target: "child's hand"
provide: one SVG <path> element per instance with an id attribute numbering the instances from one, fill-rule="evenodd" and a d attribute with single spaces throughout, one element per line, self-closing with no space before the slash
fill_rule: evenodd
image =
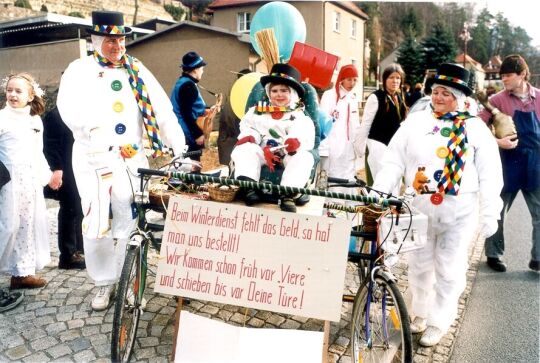
<path id="1" fill-rule="evenodd" d="M 52 175 L 50 180 L 48 184 L 51 189 L 56 190 L 60 189 L 60 188 L 62 185 L 62 181 L 63 171 L 61 170 L 55 170 Z"/>
<path id="2" fill-rule="evenodd" d="M 200 146 L 200 145 L 204 145 L 204 135 L 202 135 L 195 140 L 196 144 Z"/>

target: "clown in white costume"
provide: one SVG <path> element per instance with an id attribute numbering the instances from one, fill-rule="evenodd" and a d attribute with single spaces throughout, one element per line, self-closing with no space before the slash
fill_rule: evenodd
<path id="1" fill-rule="evenodd" d="M 261 78 L 261 83 L 264 87 L 271 103 L 270 105 L 259 105 L 251 108 L 241 120 L 238 141 L 231 155 L 231 159 L 234 163 L 236 178 L 255 181 L 259 181 L 262 166 L 267 164 L 272 171 L 276 162 L 283 162 L 284 170 L 280 184 L 284 186 L 299 187 L 305 187 L 310 177 L 314 162 L 313 155 L 309 152 L 314 148 L 315 136 L 315 129 L 313 121 L 304 113 L 302 107 L 297 107 L 305 91 L 299 80 L 301 75 L 295 68 L 287 64 L 277 64 L 273 66 L 270 74 Z M 281 199 L 281 210 L 293 212 L 297 210 L 291 196 L 286 196 Z M 260 200 L 255 191 L 251 190 L 247 192 L 245 201 L 248 206 L 254 204 Z M 271 151 L 276 147 L 281 147 L 285 154 L 282 159 L 278 156 L 279 150 Z"/>
<path id="2" fill-rule="evenodd" d="M 393 137 L 382 162 L 382 168 L 375 180 L 374 189 L 388 192 L 398 184 L 403 175 L 407 186 L 414 185 L 418 192 L 432 192 L 416 196 L 412 205 L 428 217 L 428 237 L 426 246 L 409 254 L 409 281 L 412 297 L 411 315 L 416 317 L 410 327 L 414 334 L 424 332 L 419 343 L 427 347 L 437 344 L 457 316 L 458 300 L 466 285 L 467 259 L 467 250 L 477 228 L 479 213 L 481 218 L 480 232 L 485 238 L 495 233 L 502 204 L 499 194 L 503 184 L 501 164 L 494 139 L 483 121 L 464 112 L 466 96 L 473 92 L 467 87 L 468 71 L 455 64 L 442 64 L 433 82 L 432 108 L 412 113 L 403 123 Z M 423 170 L 425 178 L 418 184 L 418 170 Z"/>
<path id="3" fill-rule="evenodd" d="M 11 274 L 11 288 L 30 288 L 43 287 L 47 282 L 42 278 L 35 276 L 35 272 L 50 262 L 50 252 L 47 215 L 43 192 L 43 188 L 49 181 L 52 174 L 43 154 L 43 124 L 38 114 L 44 111 L 44 102 L 40 100 L 40 106 L 36 106 L 38 96 L 32 86 L 36 82 L 26 73 L 8 77 L 6 85 L 7 106 L 0 111 L 0 160 L 10 173 L 11 180 L 0 189 L 0 271 Z"/>
<path id="4" fill-rule="evenodd" d="M 353 179 L 358 171 L 361 167 L 360 133 L 359 100 L 354 90 L 358 76 L 357 68 L 353 65 L 346 65 L 341 68 L 337 78 L 335 87 L 324 92 L 320 104 L 320 109 L 328 113 L 334 119 L 334 123 L 328 137 L 324 139 L 319 147 L 319 153 L 321 157 L 321 168 L 326 171 L 328 176 L 338 178 Z M 348 193 L 355 191 L 349 188 L 344 188 L 341 192 Z M 336 192 L 341 190 L 334 188 Z"/>
<path id="5" fill-rule="evenodd" d="M 137 168 L 148 166 L 143 147 L 143 133 L 147 133 L 156 153 L 162 145 L 160 137 L 155 138 L 155 125 L 150 124 L 137 103 L 130 81 L 131 70 L 139 70 L 135 82 L 139 88 L 144 83 L 144 91 L 138 94 L 141 105 L 149 101 L 152 110 L 164 143 L 172 148 L 178 156 L 185 148 L 184 136 L 173 111 L 169 98 L 152 74 L 137 60 L 125 55 L 125 37 L 131 30 L 123 25 L 123 15 L 117 12 L 97 11 L 92 14 L 93 21 L 92 42 L 95 50 L 95 54 L 72 62 L 62 76 L 57 104 L 63 120 L 73 133 L 75 141 L 73 148 L 73 169 L 80 196 L 84 218 L 82 224 L 87 272 L 96 285 L 102 287 L 92 302 L 93 310 L 106 309 L 122 268 L 127 240 L 136 223 L 132 194 L 139 186 L 136 175 Z M 138 150 L 134 156 L 119 152 L 127 147 L 132 150 Z"/>

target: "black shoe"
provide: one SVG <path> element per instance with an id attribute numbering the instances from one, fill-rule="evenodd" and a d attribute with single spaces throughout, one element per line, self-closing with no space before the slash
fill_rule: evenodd
<path id="1" fill-rule="evenodd" d="M 74 253 L 70 258 L 66 259 L 61 256 L 59 261 L 58 268 L 61 269 L 84 269 L 86 268 L 85 261 L 84 257 L 80 254 L 78 253 Z"/>
<path id="2" fill-rule="evenodd" d="M 540 261 L 531 259 L 529 263 L 529 268 L 534 271 L 540 271 Z"/>
<path id="3" fill-rule="evenodd" d="M 496 257 L 487 257 L 487 265 L 493 270 L 499 272 L 505 272 L 507 268 L 507 266 L 500 258 Z"/>
<path id="4" fill-rule="evenodd" d="M 6 289 L 0 289 L 0 312 L 3 312 L 14 308 L 21 303 L 24 297 L 24 295 L 20 292 L 10 292 Z"/>
<path id="5" fill-rule="evenodd" d="M 303 206 L 307 204 L 310 200 L 310 195 L 305 194 L 301 194 L 295 201 L 295 204 L 299 206 Z"/>
<path id="6" fill-rule="evenodd" d="M 246 189 L 248 188 L 244 189 L 244 193 L 243 197 L 244 201 L 247 206 L 251 206 L 253 205 L 261 202 L 261 199 L 259 195 L 256 190 L 252 189 Z M 252 182 L 256 182 L 255 180 L 245 176 L 238 176 L 237 179 L 239 180 Z"/>
<path id="7" fill-rule="evenodd" d="M 284 197 L 280 199 L 280 209 L 283 211 L 287 212 L 291 212 L 295 213 L 297 211 L 295 203 L 293 199 L 293 198 L 288 197 Z"/>
<path id="8" fill-rule="evenodd" d="M 255 190 L 247 190 L 244 197 L 244 201 L 247 206 L 251 206 L 261 202 L 261 200 L 259 196 Z"/>

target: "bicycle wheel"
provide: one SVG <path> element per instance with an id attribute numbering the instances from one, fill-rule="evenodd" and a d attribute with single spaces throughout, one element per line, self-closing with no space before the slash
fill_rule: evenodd
<path id="1" fill-rule="evenodd" d="M 354 362 L 412 362 L 412 340 L 409 319 L 404 300 L 395 283 L 379 275 L 375 277 L 375 284 L 362 284 L 355 298 L 351 326 L 351 356 Z"/>
<path id="2" fill-rule="evenodd" d="M 140 307 L 139 288 L 141 285 L 141 272 L 142 268 L 141 253 L 141 246 L 129 245 L 127 250 L 121 275 L 118 284 L 118 292 L 116 297 L 111 340 L 111 360 L 114 362 L 128 362 L 132 353 L 139 321 L 142 311 Z"/>

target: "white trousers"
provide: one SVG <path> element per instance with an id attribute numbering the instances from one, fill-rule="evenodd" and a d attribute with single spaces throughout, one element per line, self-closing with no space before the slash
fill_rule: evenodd
<path id="1" fill-rule="evenodd" d="M 369 152 L 367 160 L 373 179 L 375 180 L 377 174 L 382 168 L 382 163 L 384 154 L 387 148 L 386 145 L 376 140 L 368 139 L 367 141 L 367 145 Z"/>
<path id="2" fill-rule="evenodd" d="M 94 280 L 96 286 L 102 286 L 114 284 L 118 281 L 121 273 L 124 261 L 127 243 L 128 239 L 117 239 L 109 238 L 91 239 L 83 236 L 87 274 Z"/>
<path id="3" fill-rule="evenodd" d="M 367 141 L 367 145 L 369 152 L 367 158 L 367 162 L 369 166 L 373 180 L 376 180 L 376 176 L 378 172 L 382 169 L 384 155 L 388 147 L 385 144 L 375 140 L 369 139 Z M 390 191 L 394 196 L 400 195 L 401 182 L 400 184 Z"/>
<path id="4" fill-rule="evenodd" d="M 256 181 L 260 180 L 261 167 L 266 164 L 263 151 L 260 146 L 253 143 L 246 143 L 235 147 L 231 154 L 231 158 L 234 163 L 235 171 L 235 177 L 242 176 L 248 177 Z M 286 156 L 283 161 L 285 167 L 280 184 L 286 186 L 304 188 L 309 180 L 314 163 L 313 155 L 308 151 L 299 151 L 295 154 Z"/>
<path id="5" fill-rule="evenodd" d="M 466 275 L 468 267 L 468 247 L 474 236 L 478 221 L 478 205 L 475 193 L 469 193 L 465 195 L 457 197 L 457 203 L 447 202 L 447 207 L 454 211 L 445 211 L 445 202 L 438 206 L 432 205 L 429 201 L 429 196 L 419 196 L 418 208 L 429 217 L 427 243 L 423 249 L 412 251 L 408 257 L 409 265 L 409 283 L 412 295 L 412 306 L 411 315 L 427 318 L 427 324 L 439 328 L 443 333 L 447 331 L 457 316 L 459 298 L 466 286 Z M 455 219 L 450 221 L 447 215 L 455 213 Z"/>

